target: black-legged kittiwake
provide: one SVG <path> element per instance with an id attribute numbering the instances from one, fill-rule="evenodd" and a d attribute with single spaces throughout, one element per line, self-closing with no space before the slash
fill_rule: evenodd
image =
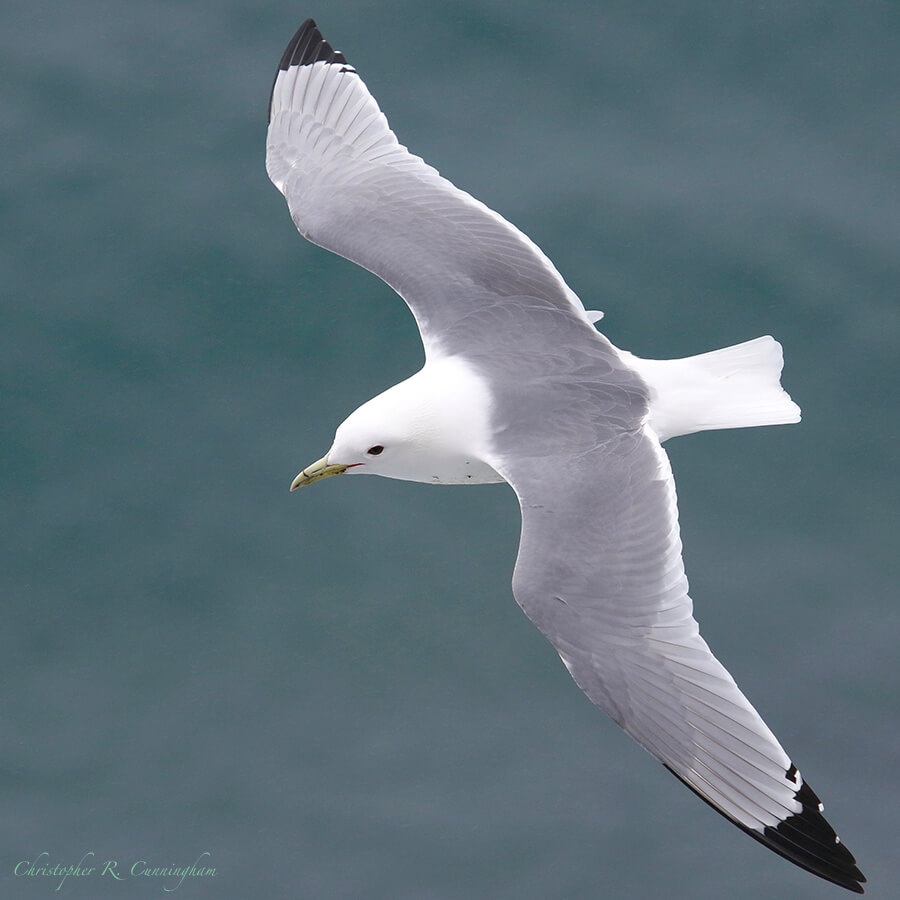
<path id="1" fill-rule="evenodd" d="M 553 644 L 578 686 L 628 733 L 713 808 L 757 840 L 801 867 L 860 894 L 864 877 L 824 816 L 820 801 L 762 719 L 699 635 L 682 562 L 674 481 L 662 442 L 673 436 L 705 430 L 797 422 L 801 412 L 781 387 L 782 348 L 771 336 L 682 360 L 644 360 L 616 348 L 591 325 L 600 314 L 587 311 L 540 248 L 502 217 L 452 184 L 400 144 L 357 72 L 309 20 L 295 33 L 280 62 L 271 94 L 267 149 L 267 174 L 286 198 L 295 225 L 306 238 L 372 271 L 402 295 L 416 318 L 427 356 L 421 371 L 364 404 L 339 425 L 329 453 L 296 476 L 291 489 L 337 474 L 373 474 L 437 484 L 510 483 L 520 502 L 523 528 L 512 588 L 520 607 Z"/>

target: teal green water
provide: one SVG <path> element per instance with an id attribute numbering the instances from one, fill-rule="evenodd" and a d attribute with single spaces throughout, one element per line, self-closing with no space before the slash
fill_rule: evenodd
<path id="1" fill-rule="evenodd" d="M 760 848 L 701 804 L 582 698 L 551 649 L 515 606 L 509 585 L 518 536 L 518 506 L 506 486 L 445 490 L 376 479 L 337 479 L 296 496 L 286 490 L 295 472 L 327 450 L 334 427 L 359 403 L 418 368 L 422 350 L 406 307 L 372 276 L 301 241 L 263 167 L 266 107 L 274 66 L 294 28 L 310 14 L 359 69 L 405 144 L 518 225 L 544 248 L 614 342 L 643 356 L 684 356 L 772 332 L 786 347 L 785 385 L 805 411 L 802 425 L 678 438 L 669 445 L 679 489 L 687 567 L 703 632 L 826 803 L 829 816 L 871 880 L 873 897 L 890 897 L 897 878 L 900 778 L 898 555 L 898 187 L 900 13 L 895 3 L 571 2 L 357 2 L 333 0 L 317 9 L 279 2 L 5 2 L 0 9 L 2 484 L 1 894 L 19 899 L 54 896 L 55 878 L 15 875 L 16 864 L 47 851 L 49 863 L 106 862 L 186 867 L 203 854 L 217 873 L 184 880 L 177 897 L 420 900 L 591 898 L 822 898 L 839 892 Z M 177 878 L 94 874 L 66 879 L 60 897 L 161 897 Z"/>

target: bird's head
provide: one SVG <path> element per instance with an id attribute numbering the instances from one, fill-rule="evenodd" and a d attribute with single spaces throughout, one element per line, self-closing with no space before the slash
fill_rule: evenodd
<path id="1" fill-rule="evenodd" d="M 428 404 L 409 384 L 405 382 L 377 396 L 354 411 L 337 429 L 333 443 L 326 455 L 300 472 L 291 484 L 291 491 L 337 474 L 373 474 L 408 480 L 426 480 L 419 477 L 423 461 L 427 460 L 433 428 L 429 425 Z"/>
<path id="2" fill-rule="evenodd" d="M 338 427 L 332 446 L 324 457 L 306 468 L 293 480 L 291 490 L 337 474 L 375 474 L 391 478 L 435 484 L 470 484 L 498 482 L 504 480 L 485 459 L 488 399 L 481 384 L 463 364 L 446 361 L 437 365 L 429 364 L 418 373 L 360 406 Z"/>

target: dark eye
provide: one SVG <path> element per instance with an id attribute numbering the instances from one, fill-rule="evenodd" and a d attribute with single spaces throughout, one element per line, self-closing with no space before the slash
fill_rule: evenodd
<path id="1" fill-rule="evenodd" d="M 382 453 L 384 449 L 383 445 L 376 445 L 369 448 L 366 454 L 376 456 Z"/>

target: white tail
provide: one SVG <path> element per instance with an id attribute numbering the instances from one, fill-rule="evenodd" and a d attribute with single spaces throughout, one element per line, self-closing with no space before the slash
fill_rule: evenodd
<path id="1" fill-rule="evenodd" d="M 624 351 L 619 351 L 635 368 L 651 389 L 649 423 L 662 441 L 674 436 L 708 430 L 800 422 L 800 409 L 780 385 L 783 358 L 781 345 L 770 336 L 765 336 L 744 343 L 684 359 L 668 360 L 642 359 Z"/>

